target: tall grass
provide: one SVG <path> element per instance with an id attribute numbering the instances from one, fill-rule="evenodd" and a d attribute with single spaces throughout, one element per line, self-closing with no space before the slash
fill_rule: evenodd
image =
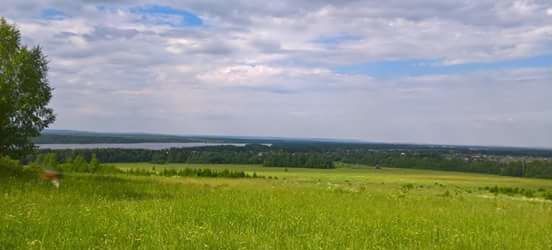
<path id="1" fill-rule="evenodd" d="M 373 181 L 373 172 L 361 170 L 341 170 L 334 172 L 342 179 L 325 179 L 324 172 L 293 170 L 286 172 L 282 168 L 279 180 L 258 179 L 202 178 L 192 177 L 172 178 L 156 176 L 143 176 L 74 174 L 66 176 L 59 191 L 49 184 L 33 180 L 0 179 L 0 249 L 549 249 L 552 245 L 552 204 L 544 200 L 526 200 L 508 196 L 494 195 L 481 187 L 503 183 L 502 177 L 473 176 L 471 180 L 464 175 L 453 176 L 465 181 L 466 185 L 443 182 L 438 183 L 426 181 L 452 178 L 450 173 L 427 172 L 419 171 L 414 174 L 402 173 L 377 176 L 378 181 Z M 532 182 L 524 186 L 549 188 L 545 182 Z M 426 172 L 426 179 L 419 177 Z"/>

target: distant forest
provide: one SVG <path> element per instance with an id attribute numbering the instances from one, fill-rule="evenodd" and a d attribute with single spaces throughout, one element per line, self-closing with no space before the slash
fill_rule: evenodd
<path id="1" fill-rule="evenodd" d="M 268 144 L 294 142 L 306 142 L 310 140 L 298 139 L 276 138 L 238 137 L 226 136 L 186 136 L 172 135 L 154 134 L 132 133 L 106 133 L 88 132 L 65 130 L 46 130 L 38 137 L 32 139 L 35 144 L 85 144 L 118 143 L 190 143 L 194 142 L 215 143 L 232 143 L 255 144 Z"/>
<path id="2" fill-rule="evenodd" d="M 267 167 L 308 168 L 336 168 L 340 163 L 347 164 L 357 164 L 381 168 L 388 167 L 469 172 L 521 177 L 552 178 L 552 152 L 545 150 L 510 148 L 484 148 L 456 147 L 413 145 L 330 143 L 282 143 L 269 146 L 250 144 L 243 147 L 227 146 L 218 146 L 187 148 L 174 148 L 166 150 L 126 149 L 90 149 L 68 150 L 41 150 L 40 154 L 55 153 L 58 161 L 63 162 L 71 161 L 74 157 L 81 156 L 88 160 L 95 156 L 103 163 L 136 162 L 148 162 L 160 164 L 171 163 L 245 164 L 261 164 Z M 26 161 L 33 161 L 32 157 Z"/>

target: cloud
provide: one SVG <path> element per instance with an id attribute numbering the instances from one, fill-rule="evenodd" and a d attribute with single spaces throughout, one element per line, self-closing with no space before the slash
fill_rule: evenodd
<path id="1" fill-rule="evenodd" d="M 24 1 L 6 0 L 0 14 L 17 23 L 26 44 L 42 46 L 50 61 L 50 81 L 56 90 L 52 105 L 59 115 L 55 127 L 107 131 L 143 131 L 147 132 L 354 138 L 376 141 L 398 141 L 444 143 L 544 146 L 552 147 L 550 94 L 552 78 L 552 39 L 551 4 L 546 0 L 515 1 L 391 0 L 385 1 L 285 0 L 267 4 L 240 0 L 218 1 L 160 1 L 154 5 L 146 1 L 69 1 L 46 0 Z"/>
<path id="2" fill-rule="evenodd" d="M 208 83 L 216 84 L 256 86 L 266 84 L 278 85 L 282 87 L 290 85 L 287 83 L 296 81 L 301 78 L 309 78 L 310 81 L 319 76 L 324 76 L 332 73 L 326 69 L 295 68 L 297 67 L 288 68 L 278 67 L 274 67 L 266 65 L 232 65 L 224 67 L 198 75 L 198 79 L 202 80 Z"/>

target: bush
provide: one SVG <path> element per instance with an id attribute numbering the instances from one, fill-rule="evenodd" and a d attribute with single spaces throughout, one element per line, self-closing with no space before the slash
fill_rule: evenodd
<path id="1" fill-rule="evenodd" d="M 253 176 L 247 174 L 243 171 L 237 171 L 225 169 L 221 171 L 213 170 L 207 168 L 203 169 L 199 168 L 185 168 L 183 169 L 163 169 L 159 171 L 152 171 L 145 169 L 131 169 L 125 172 L 130 175 L 147 176 L 152 176 L 150 175 L 158 176 L 162 176 L 171 177 L 176 176 L 199 177 L 212 177 L 235 178 L 260 178 L 255 172 Z"/>
<path id="2" fill-rule="evenodd" d="M 536 191 L 531 189 L 527 189 L 515 187 L 514 188 L 510 187 L 501 187 L 496 186 L 492 187 L 486 187 L 482 189 L 487 190 L 495 195 L 502 194 L 510 196 L 520 195 L 524 196 L 528 198 L 532 198 L 536 197 Z M 545 189 L 540 189 L 537 191 L 543 190 Z M 546 194 L 544 194 L 545 199 L 546 198 Z M 552 199 L 552 194 L 550 198 Z"/>
<path id="3" fill-rule="evenodd" d="M 38 155 L 33 163 L 31 163 L 31 166 L 41 167 L 45 169 L 52 169 L 63 172 L 71 172 L 92 173 L 107 174 L 118 173 L 122 172 L 114 166 L 110 165 L 104 165 L 100 163 L 95 154 L 93 154 L 88 162 L 85 157 L 81 155 L 77 155 L 73 158 L 67 158 L 64 163 L 59 164 L 57 160 L 58 156 L 54 153 L 44 154 Z"/>
<path id="4" fill-rule="evenodd" d="M 1 157 L 0 160 L 0 176 L 4 177 L 15 176 L 21 175 L 23 173 L 23 169 L 18 161 L 12 160 L 8 157 Z"/>
<path id="5" fill-rule="evenodd" d="M 108 165 L 101 164 L 97 165 L 93 170 L 93 173 L 104 174 L 112 174 L 121 173 L 122 171 L 116 167 L 112 165 Z"/>
<path id="6" fill-rule="evenodd" d="M 528 189 L 527 189 L 523 191 L 523 195 L 526 197 L 530 198 L 534 198 L 535 196 L 535 191 Z"/>
<path id="7" fill-rule="evenodd" d="M 15 177 L 19 178 L 24 177 L 36 177 L 42 171 L 37 165 L 32 165 L 27 167 L 23 167 L 18 160 L 13 160 L 8 157 L 0 157 L 0 177 Z"/>

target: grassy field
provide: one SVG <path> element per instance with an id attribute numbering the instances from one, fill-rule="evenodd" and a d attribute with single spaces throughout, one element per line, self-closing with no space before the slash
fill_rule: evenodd
<path id="1" fill-rule="evenodd" d="M 268 178 L 229 179 L 225 178 L 115 176 L 67 175 L 58 191 L 49 183 L 0 178 L 0 249 L 552 249 L 552 202 L 546 199 L 552 191 L 552 181 L 447 172 L 391 169 L 377 169 L 355 166 L 330 170 L 266 168 L 258 166 L 217 165 L 185 165 L 117 164 L 120 169 L 139 168 L 148 169 L 192 167 L 241 170 Z M 511 193 L 491 192 L 489 187 L 515 189 Z"/>

